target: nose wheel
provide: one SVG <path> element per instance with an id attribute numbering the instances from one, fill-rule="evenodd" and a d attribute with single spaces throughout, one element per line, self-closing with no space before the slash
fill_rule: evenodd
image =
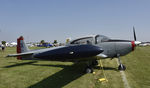
<path id="1" fill-rule="evenodd" d="M 118 70 L 122 70 L 125 71 L 126 69 L 126 67 L 121 63 L 120 56 L 121 55 L 117 54 L 118 61 L 119 63 Z"/>
<path id="2" fill-rule="evenodd" d="M 126 67 L 122 64 L 121 64 L 118 66 L 118 70 L 124 70 L 122 71 L 126 70 Z"/>

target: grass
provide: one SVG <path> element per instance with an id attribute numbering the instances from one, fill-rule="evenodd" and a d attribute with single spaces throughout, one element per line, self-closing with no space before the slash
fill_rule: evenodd
<path id="1" fill-rule="evenodd" d="M 128 70 L 126 71 L 127 77 L 128 81 L 129 79 L 129 84 L 130 84 L 132 88 L 150 88 L 150 47 L 137 47 L 135 51 L 125 57 L 122 58 L 125 65 L 127 66 Z"/>
<path id="2" fill-rule="evenodd" d="M 108 82 L 99 82 L 98 79 L 104 77 L 102 73 L 102 70 L 98 68 L 93 69 L 97 73 L 95 74 L 84 74 L 83 72 L 85 65 L 84 63 L 73 64 L 72 62 L 66 62 L 50 61 L 46 61 L 20 60 L 15 60 L 17 59 L 13 57 L 11 58 L 5 58 L 6 55 L 11 53 L 15 53 L 17 49 L 13 48 L 6 48 L 5 52 L 0 51 L 0 88 L 123 88 L 123 84 L 120 73 L 117 69 L 117 63 L 115 59 L 111 60 L 110 59 L 106 59 L 102 60 L 102 62 L 104 66 L 105 73 L 108 80 Z M 126 65 L 127 69 L 125 72 L 130 86 L 132 87 L 130 88 L 149 88 L 150 86 L 150 68 L 149 70 L 150 64 L 150 47 L 137 47 L 137 49 L 129 55 L 122 57 L 122 62 Z"/>

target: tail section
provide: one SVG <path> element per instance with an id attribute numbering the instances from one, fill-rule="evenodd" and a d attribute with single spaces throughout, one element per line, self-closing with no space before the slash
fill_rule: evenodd
<path id="1" fill-rule="evenodd" d="M 24 40 L 23 36 L 20 36 L 17 40 L 17 53 L 23 53 L 29 51 L 29 50 L 24 41 Z M 22 57 L 21 56 L 17 56 L 17 59 L 21 59 Z"/>

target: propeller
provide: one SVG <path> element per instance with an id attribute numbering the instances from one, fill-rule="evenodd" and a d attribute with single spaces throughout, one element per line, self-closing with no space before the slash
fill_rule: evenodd
<path id="1" fill-rule="evenodd" d="M 133 27 L 134 38 L 134 41 L 136 41 L 136 35 L 134 26 Z"/>
<path id="2" fill-rule="evenodd" d="M 135 29 L 133 25 L 133 29 L 134 39 L 135 45 L 137 45 L 141 43 L 140 41 L 137 41 L 136 36 Z"/>

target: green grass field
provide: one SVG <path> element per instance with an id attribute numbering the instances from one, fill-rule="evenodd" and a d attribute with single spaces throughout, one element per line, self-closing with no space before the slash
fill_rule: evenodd
<path id="1" fill-rule="evenodd" d="M 104 66 L 105 73 L 108 80 L 108 82 L 99 82 L 98 80 L 99 78 L 103 78 L 102 70 L 98 68 L 93 69 L 97 73 L 95 74 L 84 74 L 83 72 L 85 65 L 84 63 L 73 64 L 72 62 L 67 62 L 47 61 L 43 61 L 23 60 L 25 61 L 19 60 L 15 60 L 17 59 L 13 57 L 11 58 L 5 58 L 6 55 L 11 53 L 15 53 L 17 49 L 13 48 L 6 48 L 5 52 L 0 51 L 0 88 L 63 88 L 113 88 L 124 88 L 124 86 L 120 73 L 117 69 L 118 65 L 117 64 L 116 59 L 111 60 L 109 59 L 102 60 L 102 62 Z M 126 65 L 127 69 L 125 72 L 128 81 L 131 88 L 150 88 L 150 47 L 137 47 L 137 49 L 133 52 L 126 56 L 122 57 L 122 63 Z"/>

